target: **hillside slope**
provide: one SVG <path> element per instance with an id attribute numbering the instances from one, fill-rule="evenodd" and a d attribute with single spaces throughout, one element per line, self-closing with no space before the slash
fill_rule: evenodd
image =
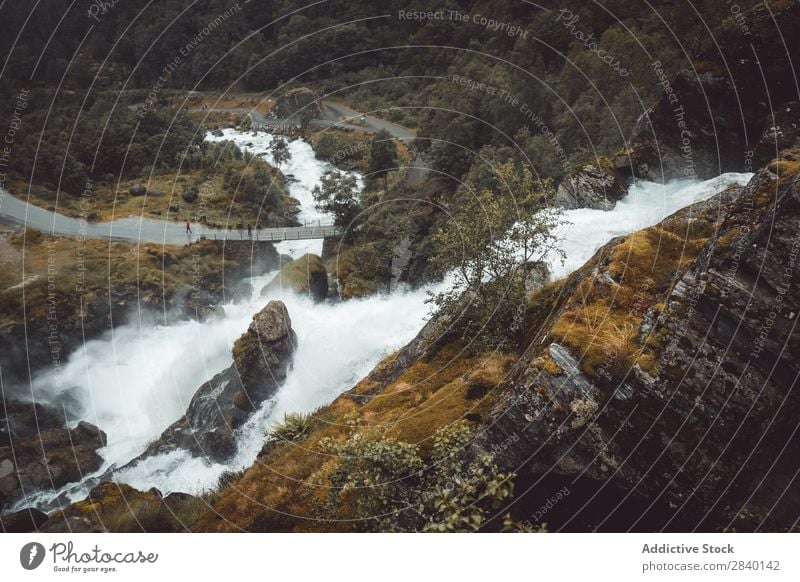
<path id="1" fill-rule="evenodd" d="M 544 287 L 532 300 L 528 312 L 529 330 L 521 353 L 468 356 L 432 323 L 411 344 L 387 360 L 355 388 L 315 414 L 303 438 L 268 445 L 257 463 L 240 479 L 221 491 L 214 505 L 196 525 L 202 531 L 269 530 L 290 531 L 358 529 L 359 522 L 319 520 L 329 494 L 331 467 L 339 463 L 319 443 L 327 437 L 340 441 L 356 433 L 367 439 L 392 439 L 417 445 L 428 460 L 436 430 L 461 419 L 469 423 L 477 436 L 462 453 L 469 459 L 489 454 L 501 470 L 516 473 L 514 501 L 496 511 L 497 521 L 484 527 L 500 528 L 499 517 L 507 512 L 521 522 L 547 521 L 551 530 L 791 530 L 800 511 L 800 497 L 795 479 L 800 463 L 789 453 L 794 445 L 798 400 L 794 389 L 799 365 L 789 357 L 798 350 L 796 294 L 800 187 L 798 152 L 788 152 L 757 174 L 746 188 L 732 189 L 675 214 L 658 225 L 608 243 L 591 261 L 564 281 Z M 542 517 L 540 508 L 561 490 L 566 496 Z"/>

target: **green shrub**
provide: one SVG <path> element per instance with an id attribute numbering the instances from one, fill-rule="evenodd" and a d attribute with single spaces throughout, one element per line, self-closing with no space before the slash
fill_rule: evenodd
<path id="1" fill-rule="evenodd" d="M 454 532 L 475 531 L 485 524 L 495 510 L 513 495 L 513 474 L 502 474 L 489 456 L 471 459 L 467 453 L 467 447 L 472 437 L 471 429 L 461 420 L 436 432 L 432 454 L 427 464 L 421 457 L 418 446 L 391 439 L 374 439 L 357 432 L 343 443 L 325 439 L 320 443 L 326 451 L 339 457 L 329 475 L 331 488 L 322 514 L 327 518 L 342 519 L 356 519 L 360 530 L 386 532 L 401 531 Z"/>
<path id="2" fill-rule="evenodd" d="M 284 417 L 283 421 L 274 426 L 267 434 L 268 438 L 273 441 L 295 441 L 300 440 L 306 437 L 310 430 L 310 418 L 308 414 L 294 413 L 286 413 Z"/>
<path id="3" fill-rule="evenodd" d="M 240 470 L 227 470 L 220 474 L 217 481 L 217 491 L 220 491 L 238 482 L 242 478 L 246 471 L 244 468 Z"/>

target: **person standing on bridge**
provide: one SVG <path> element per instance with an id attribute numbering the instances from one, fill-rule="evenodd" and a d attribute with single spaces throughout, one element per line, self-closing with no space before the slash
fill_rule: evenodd
<path id="1" fill-rule="evenodd" d="M 248 237 L 251 238 L 252 238 L 252 229 L 250 224 L 248 224 L 247 227 Z"/>
<path id="2" fill-rule="evenodd" d="M 192 232 L 189 220 L 188 222 L 187 220 L 186 227 L 186 232 L 187 236 L 191 235 L 192 233 Z"/>

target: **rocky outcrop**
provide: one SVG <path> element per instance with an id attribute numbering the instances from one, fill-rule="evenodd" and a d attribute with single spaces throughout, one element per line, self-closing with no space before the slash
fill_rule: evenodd
<path id="1" fill-rule="evenodd" d="M 5 533 L 26 533 L 39 531 L 48 520 L 47 514 L 36 509 L 23 509 L 23 510 L 5 515 L 0 516 L 0 532 Z"/>
<path id="2" fill-rule="evenodd" d="M 248 240 L 228 240 L 223 242 L 216 243 L 220 248 L 219 252 L 225 261 L 232 265 L 238 265 L 237 269 L 228 273 L 228 279 L 243 279 L 262 275 L 279 267 L 282 263 L 281 257 L 271 242 Z"/>
<path id="3" fill-rule="evenodd" d="M 800 489 L 795 478 L 800 466 L 796 428 L 800 405 L 796 382 L 800 369 L 796 356 L 800 341 L 795 325 L 800 309 L 797 290 L 800 283 L 800 154 L 790 152 L 758 173 L 746 188 L 735 188 L 666 219 L 661 225 L 609 242 L 588 264 L 568 278 L 557 295 L 536 306 L 530 346 L 505 382 L 475 452 L 490 452 L 502 468 L 518 472 L 516 516 L 527 520 L 551 494 L 565 484 L 570 490 L 569 502 L 551 509 L 546 520 L 551 528 L 571 530 L 788 530 L 800 511 Z"/>
<path id="4" fill-rule="evenodd" d="M 743 121 L 738 111 L 738 105 L 732 83 L 729 78 L 710 72 L 699 73 L 688 70 L 680 72 L 671 82 L 672 94 L 663 98 L 638 119 L 629 141 L 630 148 L 625 157 L 629 157 L 629 167 L 622 170 L 643 179 L 665 181 L 673 179 L 707 179 L 724 172 L 744 170 L 745 161 L 744 135 L 757 135 L 764 121 L 757 115 Z"/>
<path id="5" fill-rule="evenodd" d="M 584 164 L 563 179 L 557 190 L 555 204 L 560 207 L 566 209 L 589 208 L 603 210 L 611 210 L 617 202 L 627 194 L 627 182 L 609 159 L 600 157 L 597 161 Z"/>
<path id="6" fill-rule="evenodd" d="M 800 102 L 795 101 L 782 104 L 767 121 L 767 125 L 760 138 L 754 152 L 754 163 L 761 166 L 776 156 L 780 152 L 800 143 Z"/>
<path id="7" fill-rule="evenodd" d="M 301 87 L 288 91 L 276 100 L 271 112 L 275 117 L 283 119 L 295 118 L 300 119 L 317 119 L 322 117 L 318 96 L 310 89 L 305 87 Z"/>
<path id="8" fill-rule="evenodd" d="M 744 14 L 747 31 L 733 21 L 718 33 L 718 51 L 703 56 L 689 69 L 670 79 L 660 69 L 653 69 L 656 74 L 663 73 L 665 93 L 661 100 L 640 118 L 629 140 L 629 149 L 620 156 L 622 171 L 645 179 L 660 180 L 691 177 L 710 178 L 727 171 L 751 171 L 772 159 L 780 149 L 794 144 L 794 130 L 786 131 L 792 120 L 783 113 L 798 100 L 797 88 L 787 71 L 791 71 L 800 56 L 800 5 L 794 1 L 767 7 L 760 5 Z M 782 129 L 772 131 L 776 125 Z"/>
<path id="9" fill-rule="evenodd" d="M 185 415 L 166 430 L 134 463 L 144 458 L 178 449 L 186 449 L 196 456 L 202 456 L 214 461 L 223 461 L 237 451 L 233 431 L 242 424 L 259 405 L 274 394 L 285 379 L 297 342 L 286 307 L 281 301 L 270 301 L 268 305 L 254 316 L 249 328 L 235 343 L 232 352 L 234 364 L 218 374 L 199 388 L 192 399 Z"/>
<path id="10" fill-rule="evenodd" d="M 76 272 L 70 261 L 57 261 L 56 291 L 48 290 L 47 262 L 49 237 L 31 230 L 13 235 L 13 248 L 25 248 L 26 272 L 30 269 L 39 277 L 31 277 L 24 290 L 19 286 L 0 290 L 0 357 L 6 389 L 27 385 L 31 374 L 54 370 L 54 359 L 63 364 L 75 350 L 112 329 L 127 322 L 131 313 L 153 312 L 171 321 L 215 317 L 221 313 L 220 305 L 233 299 L 250 298 L 248 287 L 242 280 L 279 268 L 279 256 L 272 243 L 259 241 L 223 241 L 201 240 L 183 247 L 168 247 L 143 244 L 137 247 L 123 243 L 109 243 L 91 240 L 81 249 L 87 264 L 104 265 L 115 274 L 111 283 L 102 278 L 87 277 L 82 289 L 80 301 L 76 299 Z M 9 272 L 22 272 L 21 259 L 7 266 Z M 52 319 L 54 312 L 58 317 L 57 336 L 53 338 Z M 37 306 L 27 310 L 25 320 L 21 319 L 22 305 Z M 57 248 L 73 244 L 66 240 L 55 242 Z M 0 425 L 0 444 L 3 437 Z"/>
<path id="11" fill-rule="evenodd" d="M 56 410 L 41 403 L 22 402 L 8 399 L 3 402 L 4 415 L 0 417 L 0 447 L 8 446 L 13 442 L 23 438 L 34 436 L 40 432 L 63 427 L 65 418 Z"/>
<path id="12" fill-rule="evenodd" d="M 53 533 L 96 532 L 158 532 L 169 533 L 189 531 L 198 514 L 207 508 L 207 503 L 203 499 L 182 493 L 172 493 L 164 497 L 158 489 L 153 488 L 147 491 L 140 491 L 125 484 L 104 481 L 92 489 L 86 499 L 70 505 L 51 514 L 48 520 L 38 526 L 39 531 Z"/>
<path id="13" fill-rule="evenodd" d="M 321 258 L 312 254 L 307 254 L 283 266 L 278 274 L 261 291 L 262 296 L 276 293 L 283 289 L 289 289 L 301 295 L 309 295 L 316 301 L 324 301 L 328 292 L 328 279 L 326 270 Z"/>
<path id="14" fill-rule="evenodd" d="M 52 428 L 17 438 L 11 438 L 11 445 L 0 447 L 0 507 L 18 500 L 28 494 L 44 489 L 57 489 L 69 483 L 80 481 L 84 475 L 96 471 L 102 464 L 102 458 L 95 452 L 106 445 L 106 434 L 90 423 L 80 422 L 74 429 L 64 427 Z"/>

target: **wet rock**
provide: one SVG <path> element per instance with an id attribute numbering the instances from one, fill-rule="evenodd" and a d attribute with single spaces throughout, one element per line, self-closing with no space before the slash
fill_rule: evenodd
<path id="1" fill-rule="evenodd" d="M 320 257 L 312 254 L 306 254 L 298 259 L 284 265 L 272 281 L 263 288 L 261 292 L 262 296 L 276 293 L 283 289 L 290 289 L 299 294 L 309 295 L 316 301 L 324 301 L 328 292 L 328 279 L 325 267 Z"/>
<path id="2" fill-rule="evenodd" d="M 610 210 L 615 206 L 616 202 L 627 194 L 627 185 L 621 173 L 617 170 L 612 162 L 606 158 L 601 158 L 595 162 L 585 164 L 564 178 L 557 190 L 555 201 L 556 205 L 566 209 L 588 208 L 604 210 Z"/>
<path id="3" fill-rule="evenodd" d="M 234 363 L 201 386 L 194 395 L 184 416 L 168 428 L 137 460 L 181 448 L 214 461 L 221 461 L 229 458 L 237 451 L 233 431 L 242 424 L 259 405 L 274 394 L 285 379 L 296 347 L 296 338 L 287 309 L 281 301 L 270 301 L 268 305 L 255 315 L 247 331 L 235 342 L 232 352 Z"/>
<path id="4" fill-rule="evenodd" d="M 34 435 L 12 438 L 11 445 L 0 448 L 0 506 L 20 499 L 25 495 L 44 489 L 56 489 L 68 483 L 79 481 L 85 474 L 95 471 L 102 465 L 102 460 L 96 451 L 106 445 L 106 434 L 91 423 L 82 421 L 74 428 L 53 428 Z"/>
<path id="5" fill-rule="evenodd" d="M 7 446 L 14 440 L 35 435 L 39 432 L 62 427 L 64 423 L 64 417 L 55 409 L 40 403 L 27 403 L 9 399 L 4 402 L 5 415 L 0 417 L 0 446 Z M 2 471 L 0 468 L 0 477 L 4 476 Z"/>
<path id="6" fill-rule="evenodd" d="M 221 253 L 226 262 L 236 262 L 240 267 L 226 276 L 227 281 L 238 280 L 262 275 L 278 268 L 282 263 L 280 256 L 272 243 L 263 241 L 243 240 L 226 240 L 228 241 L 213 243 L 218 245 Z"/>

